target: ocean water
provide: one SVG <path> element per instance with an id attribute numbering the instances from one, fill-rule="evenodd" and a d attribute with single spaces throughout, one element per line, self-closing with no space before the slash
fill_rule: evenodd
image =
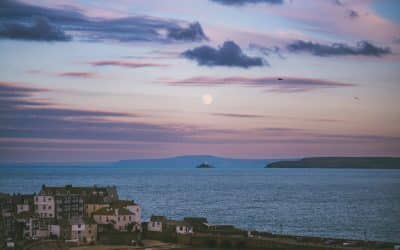
<path id="1" fill-rule="evenodd" d="M 253 229 L 287 234 L 376 240 L 400 242 L 400 170 L 368 170 L 356 169 L 352 170 L 332 169 L 275 169 L 253 168 L 223 168 L 205 169 L 170 167 L 160 168 L 120 167 L 110 166 L 58 167 L 48 166 L 36 167 L 22 166 L 1 166 L 0 171 L 0 192 L 19 193 L 38 192 L 42 184 L 51 185 L 63 185 L 67 184 L 80 185 L 117 185 L 120 198 L 134 200 L 141 204 L 143 211 L 143 220 L 148 219 L 151 214 L 163 215 L 177 219 L 187 216 L 203 216 L 208 218 L 210 223 L 231 224 L 246 229 Z"/>

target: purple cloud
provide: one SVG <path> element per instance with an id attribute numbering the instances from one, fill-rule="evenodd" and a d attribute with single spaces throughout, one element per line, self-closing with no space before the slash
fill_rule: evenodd
<path id="1" fill-rule="evenodd" d="M 203 77 L 196 77 L 180 80 L 175 80 L 167 81 L 166 83 L 171 85 L 178 86 L 216 86 L 235 85 L 255 87 L 262 87 L 267 88 L 271 91 L 280 92 L 302 92 L 317 89 L 331 88 L 352 87 L 356 84 L 344 83 L 336 81 L 319 79 L 309 78 L 281 77 L 283 78 L 273 77 L 262 77 L 258 78 L 248 77 L 227 77 L 223 78 L 202 76 Z"/>
<path id="2" fill-rule="evenodd" d="M 262 58 L 258 57 L 251 57 L 243 53 L 241 49 L 237 44 L 232 41 L 225 41 L 222 46 L 218 48 L 214 48 L 209 46 L 202 46 L 183 52 L 181 55 L 188 59 L 197 61 L 198 64 L 204 66 L 220 66 L 235 67 L 248 68 L 256 66 L 264 66 L 268 65 Z"/>
<path id="3" fill-rule="evenodd" d="M 288 51 L 295 53 L 303 52 L 312 54 L 312 55 L 325 57 L 332 56 L 369 56 L 380 57 L 385 55 L 392 54 L 392 50 L 388 47 L 379 47 L 367 41 L 362 41 L 358 42 L 356 46 L 350 46 L 346 44 L 342 43 L 324 44 L 308 41 L 297 40 L 297 41 L 290 43 L 287 47 Z"/>
<path id="4" fill-rule="evenodd" d="M 4 23 L 0 25 L 0 38 L 5 38 L 22 40 L 45 41 L 70 41 L 72 36 L 67 35 L 62 30 L 50 23 L 48 19 L 43 17 L 39 17 L 34 20 L 33 25 L 27 25 L 19 23 Z"/>
<path id="5" fill-rule="evenodd" d="M 88 41 L 108 41 L 133 42 L 137 41 L 144 42 L 180 42 L 203 41 L 208 39 L 199 23 L 191 23 L 186 21 L 146 16 L 130 16 L 122 18 L 101 18 L 103 17 L 92 18 L 85 15 L 79 10 L 72 8 L 66 8 L 62 9 L 41 7 L 37 5 L 33 5 L 18 1 L 6 0 L 0 1 L 0 22 L 5 28 L 1 31 L 2 37 L 7 38 L 46 41 L 69 41 L 71 37 L 63 32 L 69 32 L 78 38 Z M 34 17 L 39 17 L 39 21 L 35 21 Z"/>

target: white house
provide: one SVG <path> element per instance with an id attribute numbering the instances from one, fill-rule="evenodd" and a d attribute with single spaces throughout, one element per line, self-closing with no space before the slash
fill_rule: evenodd
<path id="1" fill-rule="evenodd" d="M 158 232 L 163 232 L 163 227 L 167 226 L 165 224 L 167 220 L 166 219 L 164 216 L 158 216 L 152 215 L 149 222 L 148 222 L 147 226 L 147 230 L 149 231 Z"/>
<path id="2" fill-rule="evenodd" d="M 176 233 L 179 234 L 193 234 L 194 232 L 193 227 L 189 224 L 185 222 L 177 222 L 176 227 Z"/>
<path id="3" fill-rule="evenodd" d="M 129 200 L 118 200 L 110 203 L 110 208 L 118 209 L 119 208 L 124 208 L 128 210 L 132 213 L 134 221 L 140 224 L 141 222 L 141 210 L 140 206 L 133 201 Z"/>
<path id="4" fill-rule="evenodd" d="M 52 237 L 60 238 L 60 225 L 52 224 L 50 225 L 48 225 L 49 236 Z"/>
<path id="5" fill-rule="evenodd" d="M 107 224 L 112 224 L 114 228 L 119 231 L 129 231 L 129 225 L 132 226 L 131 230 L 133 231 L 137 230 L 141 230 L 141 226 L 140 217 L 136 216 L 138 215 L 124 207 L 118 208 L 109 207 L 105 207 L 100 209 L 93 213 L 93 218 L 96 223 L 104 225 Z"/>
<path id="6" fill-rule="evenodd" d="M 23 212 L 28 212 L 30 211 L 30 207 L 29 204 L 17 204 L 16 209 L 17 207 L 17 214 L 19 214 Z"/>
<path id="7" fill-rule="evenodd" d="M 33 203 L 34 195 L 18 194 L 12 196 L 13 201 L 16 206 L 16 213 L 19 214 L 25 212 L 29 212 L 33 211 Z"/>
<path id="8" fill-rule="evenodd" d="M 41 195 L 36 195 L 34 198 L 34 204 L 35 212 L 42 218 L 54 218 L 55 216 L 55 203 L 54 198 L 53 196 Z"/>
<path id="9" fill-rule="evenodd" d="M 73 216 L 70 220 L 71 228 L 71 240 L 83 241 L 84 237 L 85 228 L 85 224 L 82 218 L 82 217 L 77 216 Z"/>

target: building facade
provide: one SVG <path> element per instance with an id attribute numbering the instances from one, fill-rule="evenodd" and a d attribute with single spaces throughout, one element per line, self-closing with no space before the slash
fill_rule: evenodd
<path id="1" fill-rule="evenodd" d="M 55 200 L 53 196 L 49 195 L 39 195 L 41 194 L 34 196 L 34 209 L 37 214 L 42 218 L 54 218 L 55 216 Z"/>
<path id="2" fill-rule="evenodd" d="M 162 216 L 158 216 L 152 215 L 150 219 L 150 220 L 147 225 L 147 229 L 148 231 L 157 232 L 163 232 L 164 226 L 165 228 L 166 217 Z"/>

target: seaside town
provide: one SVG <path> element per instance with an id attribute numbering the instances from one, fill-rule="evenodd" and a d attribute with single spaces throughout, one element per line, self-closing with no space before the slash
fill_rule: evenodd
<path id="1" fill-rule="evenodd" d="M 393 243 L 349 240 L 327 239 L 316 237 L 302 237 L 275 235 L 271 233 L 241 230 L 230 225 L 215 225 L 209 224 L 206 218 L 196 217 L 187 217 L 182 220 L 172 220 L 162 216 L 152 215 L 149 221 L 142 221 L 140 205 L 131 200 L 120 200 L 115 186 L 99 186 L 77 187 L 70 185 L 62 187 L 51 187 L 43 185 L 38 193 L 30 194 L 8 194 L 0 193 L 0 238 L 1 246 L 5 249 L 166 249 L 193 249 L 199 247 L 210 249 L 334 249 L 342 248 L 349 249 L 394 249 L 398 247 Z M 107 246 L 124 245 L 130 248 L 107 248 Z"/>

